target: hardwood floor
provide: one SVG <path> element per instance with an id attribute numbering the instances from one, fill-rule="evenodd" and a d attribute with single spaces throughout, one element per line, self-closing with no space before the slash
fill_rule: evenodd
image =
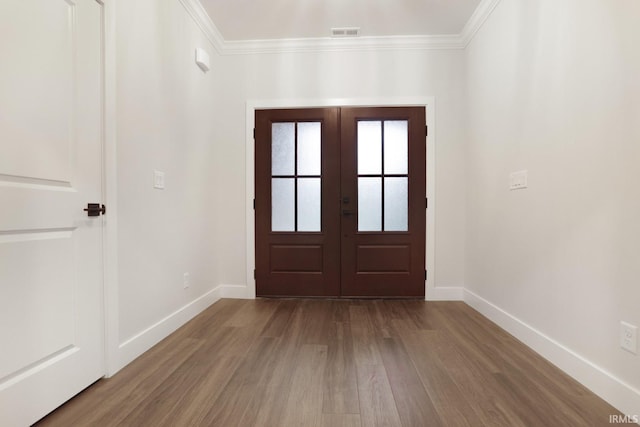
<path id="1" fill-rule="evenodd" d="M 221 300 L 111 378 L 98 382 L 38 423 L 42 426 L 318 426 L 324 427 L 415 426 L 609 426 L 609 416 L 619 412 L 463 303 L 386 300 L 282 300 Z"/>

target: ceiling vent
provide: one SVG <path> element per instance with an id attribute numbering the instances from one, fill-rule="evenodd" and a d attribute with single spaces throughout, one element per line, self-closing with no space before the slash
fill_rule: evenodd
<path id="1" fill-rule="evenodd" d="M 339 28 L 332 28 L 331 31 L 332 37 L 358 37 L 360 34 L 360 28 L 358 27 L 343 27 Z"/>

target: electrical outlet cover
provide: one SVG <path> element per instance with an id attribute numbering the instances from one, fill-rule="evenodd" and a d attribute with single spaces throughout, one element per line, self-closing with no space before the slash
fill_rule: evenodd
<path id="1" fill-rule="evenodd" d="M 512 172 L 509 177 L 509 189 L 514 190 L 527 188 L 528 184 L 528 171 L 523 169 L 522 171 Z"/>

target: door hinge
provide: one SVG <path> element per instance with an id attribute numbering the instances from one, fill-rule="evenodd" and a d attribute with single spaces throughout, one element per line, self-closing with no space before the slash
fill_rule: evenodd
<path id="1" fill-rule="evenodd" d="M 256 271 L 254 268 L 253 275 L 255 281 L 256 278 Z"/>
<path id="2" fill-rule="evenodd" d="M 253 128 L 253 138 L 255 141 L 256 137 L 256 128 Z"/>
<path id="3" fill-rule="evenodd" d="M 256 207 L 256 200 L 254 197 L 253 202 L 253 208 L 255 211 Z"/>
<path id="4" fill-rule="evenodd" d="M 425 136 L 428 136 L 428 126 L 425 126 Z"/>
<path id="5" fill-rule="evenodd" d="M 427 279 L 427 270 L 425 270 L 425 282 Z"/>
<path id="6" fill-rule="evenodd" d="M 425 198 L 425 208 L 428 209 L 428 198 Z"/>

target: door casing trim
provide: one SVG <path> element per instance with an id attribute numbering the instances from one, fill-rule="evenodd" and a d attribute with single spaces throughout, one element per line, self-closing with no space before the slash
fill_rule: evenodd
<path id="1" fill-rule="evenodd" d="M 103 218 L 103 273 L 104 337 L 105 343 L 104 347 L 105 377 L 109 377 L 113 375 L 123 367 L 119 359 L 118 349 L 119 335 L 118 279 L 117 224 L 117 131 L 116 106 L 116 4 L 116 0 L 106 0 L 102 1 L 104 9 L 103 26 L 103 65 L 104 69 L 103 80 L 103 136 L 104 140 L 103 149 L 103 199 L 108 209 L 108 215 Z"/>
<path id="2" fill-rule="evenodd" d="M 277 99 L 247 100 L 246 105 L 246 120 L 245 139 L 246 157 L 245 161 L 246 177 L 246 199 L 245 203 L 246 213 L 246 287 L 243 297 L 251 299 L 256 298 L 256 286 L 254 277 L 255 261 L 255 212 L 253 208 L 253 201 L 255 193 L 254 175 L 255 161 L 254 139 L 253 130 L 255 126 L 255 110 L 261 109 L 310 108 L 339 107 L 377 107 L 410 106 L 426 107 L 426 122 L 429 130 L 426 139 L 426 190 L 429 205 L 426 211 L 426 266 L 428 274 L 425 286 L 425 300 L 442 299 L 437 292 L 435 285 L 436 272 L 435 267 L 435 222 L 436 200 L 435 187 L 436 171 L 436 150 L 435 97 L 431 96 L 424 97 L 391 97 L 369 98 L 291 99 Z"/>

